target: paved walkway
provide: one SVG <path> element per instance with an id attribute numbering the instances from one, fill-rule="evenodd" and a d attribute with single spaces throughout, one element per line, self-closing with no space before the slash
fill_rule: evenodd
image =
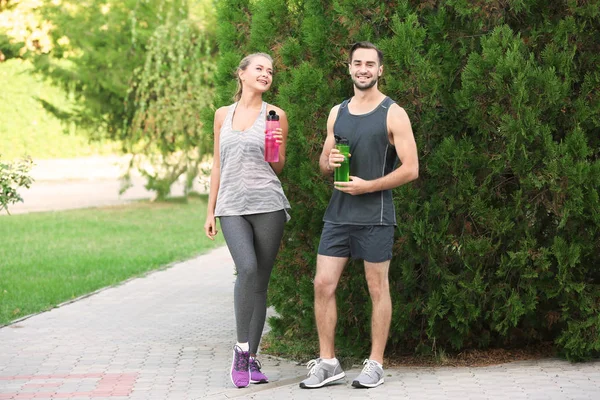
<path id="1" fill-rule="evenodd" d="M 351 378 L 360 371 L 358 365 L 348 372 L 348 379 L 340 384 L 316 390 L 304 390 L 297 387 L 307 370 L 294 362 L 267 357 L 262 357 L 263 369 L 273 382 L 244 389 L 233 388 L 228 376 L 234 327 L 232 307 L 233 264 L 227 249 L 223 247 L 199 257 L 98 292 L 92 295 L 20 321 L 0 329 L 0 399 L 157 399 L 269 399 L 273 400 L 366 398 L 373 399 L 579 399 L 595 400 L 600 398 L 600 362 L 573 364 L 558 360 L 520 362 L 482 368 L 402 368 L 386 370 L 386 384 L 368 391 L 350 387 Z"/>
<path id="2" fill-rule="evenodd" d="M 352 398 L 410 400 L 507 399 L 600 399 L 600 362 L 573 364 L 559 360 L 521 362 L 478 368 L 399 368 L 386 370 L 385 384 L 375 389 L 355 389 L 350 386 L 351 379 L 359 372 L 359 365 L 347 371 L 348 378 L 339 384 L 315 390 L 304 390 L 297 387 L 307 371 L 303 364 L 262 356 L 263 369 L 272 382 L 236 390 L 228 379 L 232 341 L 234 337 L 233 302 L 233 263 L 227 249 L 223 247 L 209 253 L 60 306 L 48 312 L 32 316 L 0 329 L 0 399 L 78 399 L 135 400 L 254 399 L 287 400 L 320 399 L 347 400 Z"/>
<path id="3" fill-rule="evenodd" d="M 231 341 L 234 336 L 234 325 L 232 309 L 232 262 L 227 249 L 223 247 L 197 258 L 105 290 L 0 329 L 0 399 L 67 398 L 189 399 L 202 398 L 227 398 L 241 393 L 230 384 L 227 372 L 230 364 Z M 269 389 L 300 375 L 303 368 L 289 362 L 264 358 L 264 368 L 276 383 L 254 387 L 251 390 Z"/>

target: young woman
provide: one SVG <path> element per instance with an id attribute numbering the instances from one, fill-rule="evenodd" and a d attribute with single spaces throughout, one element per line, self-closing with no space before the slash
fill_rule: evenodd
<path id="1" fill-rule="evenodd" d="M 285 162 L 285 147 L 288 130 L 287 118 L 284 111 L 263 101 L 261 96 L 271 87 L 273 76 L 273 64 L 270 56 L 263 53 L 254 53 L 242 59 L 236 72 L 238 87 L 233 104 L 216 110 L 214 121 L 214 152 L 205 233 L 212 240 L 217 233 L 216 220 L 218 216 L 227 245 L 235 264 L 237 275 L 234 290 L 234 305 L 237 335 L 237 342 L 233 348 L 233 359 L 231 369 L 231 380 L 236 387 L 247 387 L 251 383 L 263 383 L 269 380 L 260 370 L 262 366 L 256 357 L 265 321 L 267 290 L 270 276 L 281 241 L 285 222 L 289 219 L 288 211 L 290 206 L 277 175 L 282 172 Z M 279 116 L 280 126 L 274 135 L 279 147 L 279 162 L 267 162 L 264 157 L 266 116 L 273 109 Z"/>

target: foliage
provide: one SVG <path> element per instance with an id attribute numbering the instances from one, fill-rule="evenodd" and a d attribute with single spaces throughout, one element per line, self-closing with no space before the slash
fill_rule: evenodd
<path id="1" fill-rule="evenodd" d="M 0 0 L 0 62 L 12 58 L 25 56 L 28 53 L 38 54 L 43 53 L 48 53 L 52 48 L 52 43 L 49 34 L 51 26 L 48 22 L 43 20 L 40 15 L 39 11 L 43 3 L 43 0 Z"/>
<path id="2" fill-rule="evenodd" d="M 136 93 L 132 106 L 135 111 L 126 143 L 127 152 L 133 154 L 131 168 L 139 169 L 148 181 L 146 188 L 156 191 L 158 199 L 164 199 L 169 194 L 171 186 L 183 173 L 187 175 L 187 189 L 190 189 L 194 178 L 198 175 L 200 163 L 205 153 L 207 145 L 198 112 L 208 105 L 212 97 L 212 83 L 210 79 L 214 68 L 212 50 L 208 39 L 192 22 L 185 20 L 159 27 L 149 41 L 145 64 L 143 68 L 137 71 L 131 91 Z"/>
<path id="3" fill-rule="evenodd" d="M 166 196 L 173 181 L 185 172 L 190 186 L 198 170 L 198 164 L 203 155 L 204 145 L 200 136 L 201 124 L 196 115 L 209 101 L 212 91 L 208 83 L 213 53 L 214 14 L 211 0 L 196 1 L 184 0 L 128 0 L 121 2 L 111 0 L 59 1 L 44 0 L 43 7 L 35 6 L 45 26 L 50 26 L 51 52 L 33 58 L 37 73 L 49 78 L 71 96 L 68 107 L 60 102 L 39 99 L 45 110 L 64 122 L 70 131 L 83 129 L 94 142 L 119 142 L 122 150 L 134 152 L 132 167 L 138 167 L 148 179 L 148 188 L 157 191 L 159 199 Z"/>
<path id="4" fill-rule="evenodd" d="M 35 59 L 38 72 L 50 77 L 69 92 L 74 94 L 78 107 L 70 112 L 63 112 L 62 117 L 83 127 L 93 128 L 93 139 L 108 138 L 114 140 L 124 140 L 127 130 L 127 122 L 131 120 L 133 110 L 124 107 L 134 70 L 144 64 L 148 41 L 157 27 L 164 24 L 168 15 L 174 14 L 184 20 L 188 14 L 186 0 L 106 0 L 65 0 L 57 2 L 47 0 L 41 11 L 43 16 L 53 27 L 51 33 L 54 49 L 47 55 L 41 55 Z M 68 66 L 57 61 L 65 59 L 70 60 Z"/>
<path id="5" fill-rule="evenodd" d="M 325 135 L 325 124 L 329 109 L 353 94 L 346 66 L 350 44 L 364 39 L 378 44 L 385 54 L 382 90 L 405 108 L 412 121 L 420 156 L 420 180 L 394 191 L 398 225 L 390 276 L 394 313 L 387 350 L 397 352 L 459 351 L 466 348 L 511 347 L 552 340 L 564 356 L 575 361 L 600 354 L 600 277 L 596 267 L 600 252 L 600 90 L 600 1 L 547 3 L 539 0 L 481 1 L 446 0 L 412 1 L 338 0 L 334 2 L 281 0 L 259 1 L 224 0 L 219 2 L 218 44 L 223 53 L 218 66 L 215 106 L 224 105 L 233 93 L 231 74 L 243 54 L 265 49 L 274 56 L 277 77 L 271 98 L 287 112 L 291 124 L 284 187 L 292 205 L 292 219 L 288 224 L 270 289 L 270 300 L 280 316 L 272 320 L 273 334 L 283 339 L 315 340 L 312 279 L 323 214 L 332 189 L 329 181 L 319 174 L 317 162 Z M 349 264 L 337 290 L 339 315 L 336 342 L 340 354 L 363 354 L 368 350 L 370 304 L 360 262 Z"/>
<path id="6" fill-rule="evenodd" d="M 132 131 L 128 128 L 136 109 L 124 106 L 133 104 L 135 93 L 129 89 L 134 83 L 134 71 L 144 66 L 149 40 L 158 26 L 164 26 L 169 18 L 174 22 L 186 20 L 195 25 L 204 33 L 206 42 L 212 42 L 214 33 L 214 6 L 212 0 L 193 1 L 189 0 L 130 0 L 123 2 L 96 0 L 77 1 L 29 0 L 18 0 L 0 2 L 0 49 L 4 52 L 0 59 L 31 56 L 25 51 L 33 43 L 39 48 L 31 58 L 35 61 L 36 72 L 51 79 L 71 97 L 68 105 L 58 99 L 38 99 L 45 109 L 42 113 L 50 113 L 62 121 L 71 133 L 75 130 L 86 132 L 95 141 L 132 141 L 126 136 Z M 44 37 L 37 37 L 35 29 L 43 29 Z"/>
<path id="7" fill-rule="evenodd" d="M 3 161 L 0 157 L 0 212 L 6 210 L 8 213 L 8 206 L 23 200 L 22 199 L 16 190 L 21 187 L 28 188 L 32 185 L 32 178 L 28 175 L 33 163 L 31 159 L 19 160 L 12 162 Z"/>

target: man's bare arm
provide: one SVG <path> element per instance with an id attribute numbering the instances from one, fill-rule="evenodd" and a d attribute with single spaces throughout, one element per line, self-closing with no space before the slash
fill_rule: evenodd
<path id="1" fill-rule="evenodd" d="M 336 183 L 336 189 L 352 195 L 357 195 L 396 188 L 418 178 L 419 170 L 417 149 L 409 117 L 403 109 L 394 103 L 388 113 L 388 128 L 393 140 L 394 145 L 401 164 L 398 168 L 383 177 L 373 180 L 364 180 L 358 177 L 352 176 L 350 182 L 346 182 Z"/>
<path id="2" fill-rule="evenodd" d="M 393 104 L 389 111 L 388 120 L 388 127 L 392 136 L 394 145 L 401 165 L 389 174 L 373 181 L 373 191 L 378 191 L 392 189 L 417 179 L 419 175 L 419 165 L 417 148 L 409 117 L 403 108 L 399 107 L 397 104 Z"/>
<path id="3" fill-rule="evenodd" d="M 336 153 L 339 155 L 339 151 L 335 147 L 335 141 L 333 128 L 339 109 L 339 105 L 332 108 L 328 117 L 327 124 L 327 134 L 319 161 L 320 172 L 325 175 L 331 175 L 335 167 L 341 165 L 334 162 L 337 160 Z M 332 156 L 330 161 L 330 155 Z"/>

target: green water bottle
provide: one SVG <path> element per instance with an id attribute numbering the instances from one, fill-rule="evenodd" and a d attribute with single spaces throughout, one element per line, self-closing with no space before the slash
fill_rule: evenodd
<path id="1" fill-rule="evenodd" d="M 344 155 L 344 161 L 342 162 L 340 167 L 336 167 L 334 171 L 334 182 L 349 182 L 350 168 L 349 152 L 350 148 L 349 141 L 347 138 L 335 135 L 336 145 L 335 147 L 340 151 L 340 154 Z"/>

